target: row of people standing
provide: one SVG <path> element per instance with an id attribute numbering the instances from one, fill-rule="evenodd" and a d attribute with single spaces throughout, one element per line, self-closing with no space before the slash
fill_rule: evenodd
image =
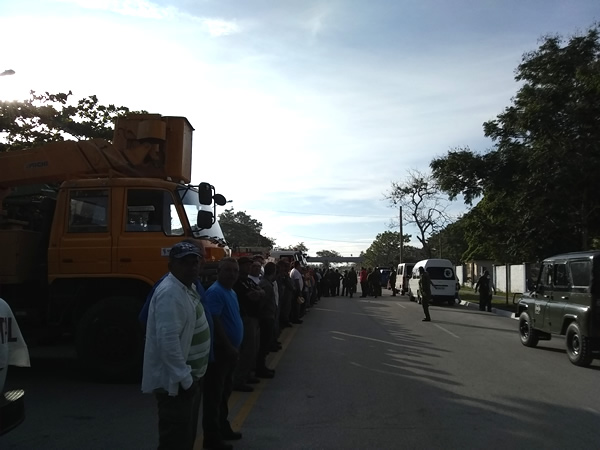
<path id="1" fill-rule="evenodd" d="M 262 264 L 261 260 L 224 258 L 219 263 L 216 281 L 205 291 L 198 280 L 204 261 L 204 249 L 197 241 L 189 240 L 173 245 L 169 255 L 169 272 L 152 289 L 140 314 L 140 320 L 146 329 L 146 337 L 143 368 L 142 392 L 154 394 L 157 403 L 159 448 L 193 449 L 195 442 L 202 403 L 203 448 L 225 450 L 234 448 L 229 441 L 242 439 L 242 433 L 233 430 L 229 421 L 228 401 L 237 383 L 259 383 L 258 377 L 272 378 L 275 372 L 266 366 L 266 356 L 271 351 L 277 351 L 282 347 L 278 340 L 280 317 L 293 317 L 291 304 L 302 292 L 292 280 L 288 262 Z"/>

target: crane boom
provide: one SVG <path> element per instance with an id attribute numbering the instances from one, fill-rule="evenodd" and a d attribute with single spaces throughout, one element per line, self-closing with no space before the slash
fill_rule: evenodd
<path id="1" fill-rule="evenodd" d="M 99 138 L 85 141 L 60 141 L 29 149 L 0 153 L 0 190 L 22 185 L 41 183 L 60 182 L 72 179 L 114 177 L 140 177 L 170 179 L 177 182 L 189 183 L 191 179 L 191 149 L 193 128 L 184 117 L 164 117 L 154 114 L 132 115 L 118 119 L 115 128 L 113 143 Z"/>

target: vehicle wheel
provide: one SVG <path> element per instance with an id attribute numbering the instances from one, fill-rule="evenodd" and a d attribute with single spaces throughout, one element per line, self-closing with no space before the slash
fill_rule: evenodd
<path id="1" fill-rule="evenodd" d="M 79 321 L 76 340 L 77 356 L 84 370 L 93 377 L 110 382 L 122 382 L 139 381 L 142 367 L 144 343 L 144 335 L 142 327 L 138 320 L 139 308 L 137 299 L 129 297 L 110 297 L 102 300 L 90 307 Z"/>
<path id="2" fill-rule="evenodd" d="M 531 318 L 527 311 L 521 313 L 519 320 L 519 331 L 521 343 L 525 346 L 530 347 L 534 347 L 538 344 L 539 338 L 537 333 L 532 324 Z"/>
<path id="3" fill-rule="evenodd" d="M 401 295 L 405 295 L 405 290 L 403 289 L 401 289 L 400 292 Z"/>
<path id="4" fill-rule="evenodd" d="M 589 338 L 582 336 L 581 332 L 577 323 L 573 322 L 568 326 L 566 333 L 566 348 L 568 357 L 573 364 L 584 367 L 589 366 L 593 359 L 590 348 Z"/>
<path id="5" fill-rule="evenodd" d="M 447 302 L 449 306 L 454 306 L 456 299 L 454 298 L 450 298 L 452 299 L 448 299 Z"/>

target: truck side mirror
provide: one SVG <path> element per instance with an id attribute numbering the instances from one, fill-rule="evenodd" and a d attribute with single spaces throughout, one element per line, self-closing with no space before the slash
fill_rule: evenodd
<path id="1" fill-rule="evenodd" d="M 214 198 L 215 203 L 220 206 L 224 206 L 227 202 L 226 198 L 223 195 L 219 194 L 215 194 L 213 198 Z"/>
<path id="2" fill-rule="evenodd" d="M 198 185 L 198 193 L 199 203 L 203 205 L 212 205 L 212 197 L 213 187 L 209 183 L 203 182 Z"/>
<path id="3" fill-rule="evenodd" d="M 211 228 L 214 222 L 213 221 L 214 216 L 213 216 L 212 212 L 203 210 L 199 210 L 198 212 L 197 219 L 197 224 L 198 228 L 203 229 L 207 229 Z"/>

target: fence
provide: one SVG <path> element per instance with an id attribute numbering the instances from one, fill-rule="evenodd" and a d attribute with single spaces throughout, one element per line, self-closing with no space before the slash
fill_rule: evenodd
<path id="1" fill-rule="evenodd" d="M 490 274 L 493 282 L 497 290 L 508 293 L 521 293 L 529 291 L 537 278 L 539 271 L 539 263 L 520 263 L 522 264 L 493 265 Z M 477 276 L 469 277 L 470 267 L 465 265 L 456 266 L 455 271 L 460 284 L 473 286 L 483 270 L 483 266 L 480 270 L 481 271 Z"/>

